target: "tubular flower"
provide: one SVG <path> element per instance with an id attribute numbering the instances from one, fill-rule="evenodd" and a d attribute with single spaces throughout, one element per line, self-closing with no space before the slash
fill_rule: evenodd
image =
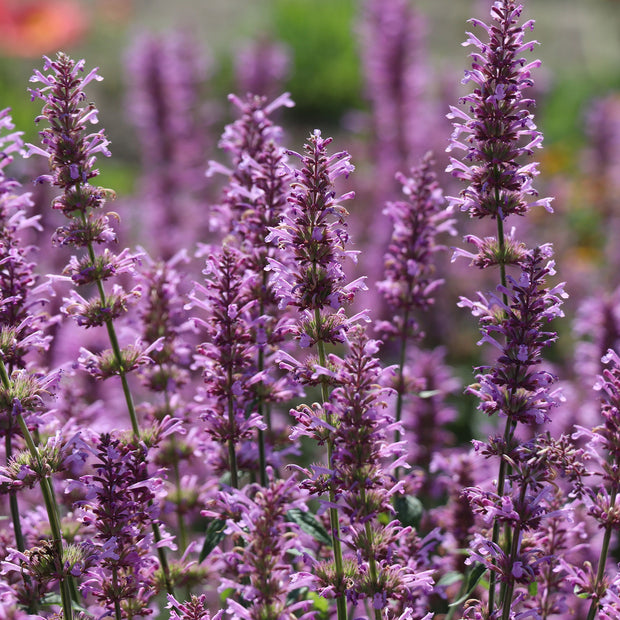
<path id="1" fill-rule="evenodd" d="M 523 8 L 512 0 L 495 1 L 491 11 L 493 22 L 490 26 L 477 19 L 469 20 L 474 26 L 482 28 L 488 36 L 488 42 L 484 42 L 471 32 L 464 45 L 474 45 L 478 51 L 472 53 L 472 69 L 466 72 L 463 83 L 473 83 L 473 92 L 461 98 L 461 102 L 469 107 L 469 113 L 453 106 L 448 117 L 455 120 L 449 151 L 456 149 L 464 151 L 463 162 L 452 157 L 447 171 L 468 184 L 458 197 L 451 197 L 450 202 L 472 217 L 487 217 L 504 219 L 512 214 L 524 215 L 531 207 L 541 205 L 551 212 L 550 197 L 528 203 L 529 197 L 538 195 L 531 182 L 538 174 L 537 163 L 518 163 L 525 156 L 532 156 L 533 149 L 542 147 L 542 135 L 536 128 L 531 110 L 535 102 L 526 96 L 526 91 L 533 83 L 530 72 L 541 64 L 538 59 L 528 63 L 521 55 L 524 51 L 532 51 L 536 41 L 525 41 L 525 31 L 533 28 L 533 21 L 517 24 Z"/>

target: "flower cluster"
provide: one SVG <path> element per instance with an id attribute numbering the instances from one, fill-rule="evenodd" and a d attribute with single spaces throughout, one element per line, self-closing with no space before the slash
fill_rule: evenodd
<path id="1" fill-rule="evenodd" d="M 557 379 L 548 371 L 535 369 L 542 361 L 541 351 L 556 341 L 557 333 L 546 330 L 547 323 L 557 317 L 563 316 L 560 306 L 567 296 L 561 283 L 550 289 L 543 288 L 546 278 L 555 274 L 550 246 L 542 246 L 528 253 L 522 263 L 519 279 L 508 276 L 508 287 L 499 286 L 496 294 L 489 295 L 488 299 L 480 293 L 477 302 L 462 298 L 458 305 L 470 308 L 473 315 L 479 318 L 483 337 L 478 344 L 488 343 L 501 351 L 496 364 L 477 376 L 478 384 L 470 387 L 469 391 L 480 399 L 479 409 L 489 415 L 497 414 L 509 418 L 513 423 L 540 424 L 548 420 L 548 412 L 557 402 L 551 387 Z"/>
<path id="2" fill-rule="evenodd" d="M 541 205 L 550 210 L 550 197 L 529 203 L 528 196 L 537 196 L 531 182 L 538 173 L 537 163 L 519 164 L 522 155 L 532 155 L 533 149 L 542 147 L 542 134 L 536 130 L 531 109 L 535 102 L 526 96 L 526 90 L 534 84 L 530 72 L 541 64 L 539 60 L 528 62 L 520 55 L 526 51 L 532 51 L 536 42 L 525 40 L 525 31 L 533 27 L 532 21 L 519 25 L 522 6 L 511 0 L 495 2 L 490 10 L 493 22 L 490 26 L 477 19 L 469 20 L 473 25 L 481 28 L 488 34 L 489 42 L 484 42 L 471 32 L 465 45 L 472 45 L 480 51 L 472 53 L 472 69 L 466 72 L 463 83 L 473 83 L 474 89 L 472 93 L 461 98 L 461 102 L 469 107 L 469 114 L 452 105 L 449 117 L 455 119 L 450 150 L 461 150 L 465 153 L 462 161 L 452 157 L 448 171 L 468 184 L 459 197 L 450 199 L 453 204 L 474 218 L 487 217 L 505 219 L 511 214 L 524 215 L 532 206 Z"/>
<path id="3" fill-rule="evenodd" d="M 305 314 L 299 326 L 297 336 L 300 346 L 305 348 L 319 342 L 328 343 L 342 342 L 350 321 L 345 316 L 343 307 L 352 301 L 356 291 L 365 287 L 362 277 L 347 284 L 343 266 L 344 258 L 356 259 L 357 252 L 345 248 L 349 239 L 345 219 L 348 214 L 342 202 L 353 197 L 351 191 L 338 197 L 334 183 L 341 176 L 348 176 L 354 169 L 346 151 L 328 155 L 327 148 L 332 140 L 323 138 L 317 129 L 310 137 L 305 146 L 305 155 L 290 153 L 301 161 L 301 169 L 293 171 L 294 177 L 288 209 L 277 228 L 272 228 L 267 240 L 276 243 L 280 249 L 292 255 L 291 266 L 275 259 L 269 259 L 269 267 L 277 276 L 277 292 L 282 306 L 293 305 Z"/>

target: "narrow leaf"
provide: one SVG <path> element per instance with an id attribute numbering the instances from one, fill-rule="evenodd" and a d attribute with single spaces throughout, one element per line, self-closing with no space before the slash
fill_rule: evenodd
<path id="1" fill-rule="evenodd" d="M 216 519 L 212 519 L 207 526 L 205 534 L 205 538 L 199 557 L 199 562 L 202 562 L 225 537 L 224 531 L 226 523 L 226 520 Z"/>
<path id="2" fill-rule="evenodd" d="M 462 604 L 468 599 L 483 575 L 487 569 L 485 565 L 481 564 L 476 564 L 470 574 L 468 578 L 466 591 L 460 598 L 449 605 L 449 607 L 454 607 Z"/>
<path id="3" fill-rule="evenodd" d="M 326 545 L 331 546 L 331 539 L 328 533 L 318 520 L 315 515 L 310 512 L 305 512 L 297 508 L 293 508 L 287 511 L 287 516 L 290 521 L 298 525 L 302 531 L 310 535 L 319 542 Z"/>

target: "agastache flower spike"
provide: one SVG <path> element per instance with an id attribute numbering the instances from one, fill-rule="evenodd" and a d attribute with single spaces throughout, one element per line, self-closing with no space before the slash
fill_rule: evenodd
<path id="1" fill-rule="evenodd" d="M 459 196 L 449 198 L 451 204 L 474 218 L 488 217 L 497 221 L 497 240 L 470 238 L 478 250 L 476 255 L 471 254 L 472 264 L 481 267 L 499 266 L 500 278 L 499 296 L 494 296 L 490 301 L 480 294 L 480 303 L 463 300 L 481 320 L 483 340 L 499 348 L 502 353 L 494 367 L 478 377 L 480 384 L 470 389 L 481 399 L 481 410 L 506 415 L 504 437 L 491 452 L 500 458 L 496 495 L 504 497 L 510 466 L 504 451 L 512 444 L 517 423 L 535 424 L 547 420 L 547 410 L 555 404 L 555 397 L 549 386 L 555 379 L 548 373 L 531 371 L 532 366 L 538 364 L 541 348 L 555 339 L 534 316 L 542 311 L 544 322 L 557 313 L 562 292 L 559 288 L 556 295 L 540 288 L 544 276 L 551 273 L 552 265 L 543 265 L 551 253 L 543 247 L 529 252 L 512 239 L 507 240 L 504 231 L 504 220 L 511 215 L 524 215 L 533 206 L 540 205 L 551 211 L 549 198 L 532 200 L 537 194 L 532 182 L 539 172 L 535 162 L 522 163 L 542 144 L 542 135 L 536 130 L 531 109 L 535 102 L 526 96 L 527 89 L 532 86 L 531 71 L 540 65 L 540 60 L 529 62 L 521 54 L 533 50 L 534 42 L 526 41 L 526 30 L 534 27 L 531 20 L 520 26 L 519 20 L 523 7 L 512 0 L 496 0 L 491 7 L 491 26 L 476 19 L 469 22 L 485 31 L 488 43 L 469 32 L 464 46 L 472 45 L 477 49 L 472 54 L 472 70 L 466 71 L 463 83 L 473 83 L 473 91 L 460 100 L 469 108 L 467 112 L 453 106 L 448 117 L 455 121 L 449 152 L 455 149 L 464 152 L 462 162 L 453 157 L 447 171 L 467 184 Z M 518 538 L 511 549 L 500 549 L 500 518 L 495 518 L 489 549 L 499 549 L 509 559 L 508 574 L 515 568 L 520 544 Z M 515 580 L 507 582 L 501 593 L 502 620 L 510 618 Z M 488 615 L 495 614 L 496 580 L 502 571 L 491 569 L 489 585 Z M 521 281 L 507 278 L 506 268 L 510 263 L 521 267 Z M 522 311 L 535 320 L 535 330 L 518 314 Z M 505 527 L 509 535 L 511 526 Z"/>
<path id="2" fill-rule="evenodd" d="M 527 197 L 538 195 L 531 184 L 538 171 L 536 163 L 520 164 L 518 160 L 533 153 L 533 149 L 542 147 L 542 134 L 536 130 L 531 109 L 535 102 L 524 93 L 532 84 L 531 71 L 540 65 L 539 59 L 528 63 L 520 54 L 534 49 L 535 41 L 525 42 L 525 30 L 533 28 L 533 21 L 517 25 L 523 7 L 512 0 L 501 0 L 494 3 L 490 13 L 494 23 L 490 26 L 475 18 L 469 22 L 485 30 L 490 40 L 486 44 L 471 32 L 464 45 L 472 45 L 479 50 L 471 54 L 472 69 L 466 72 L 463 83 L 473 82 L 474 88 L 472 93 L 461 98 L 461 102 L 469 106 L 469 113 L 453 106 L 448 117 L 455 120 L 449 151 L 455 149 L 465 151 L 463 161 L 452 158 L 447 170 L 468 184 L 459 197 L 450 197 L 451 203 L 476 218 L 488 217 L 503 219 L 512 214 L 523 215 L 533 206 L 541 205 L 551 212 L 550 197 L 529 203 Z"/>
<path id="3" fill-rule="evenodd" d="M 111 294 L 106 292 L 103 282 L 119 271 L 131 272 L 133 263 L 139 258 L 124 253 L 115 258 L 111 252 L 96 253 L 95 246 L 115 239 L 115 234 L 108 223 L 109 217 L 99 213 L 111 191 L 89 184 L 100 172 L 94 167 L 98 153 L 110 156 L 104 131 L 88 133 L 88 126 L 97 123 L 97 110 L 94 104 L 84 104 L 86 97 L 84 87 L 92 81 L 102 79 L 95 68 L 83 77 L 84 61 L 75 61 L 60 51 L 55 60 L 45 57 L 44 72 L 36 70 L 30 80 L 43 86 L 31 90 L 32 99 L 38 98 L 43 101 L 42 113 L 36 120 L 46 120 L 50 126 L 40 132 L 43 148 L 29 144 L 29 153 L 43 155 L 48 159 L 52 174 L 39 178 L 61 188 L 62 193 L 54 199 L 52 206 L 62 211 L 70 223 L 56 230 L 56 243 L 84 249 L 84 258 L 72 260 L 65 273 L 77 283 L 87 281 L 96 287 L 96 296 L 86 301 L 75 290 L 65 309 L 73 315 L 79 324 L 86 326 L 105 326 L 111 346 L 110 355 L 101 355 L 98 359 L 115 362 L 107 371 L 100 370 L 99 376 L 106 377 L 111 367 L 120 378 L 134 438 L 140 437 L 140 427 L 127 377 L 129 370 L 149 359 L 133 347 L 126 351 L 121 348 L 113 322 L 126 312 L 130 301 L 139 295 L 139 286 L 127 293 L 119 284 L 114 284 Z M 164 549 L 157 546 L 168 593 L 173 593 Z M 155 543 L 161 542 L 158 523 L 152 522 Z"/>
<path id="4" fill-rule="evenodd" d="M 269 259 L 269 268 L 277 274 L 276 289 L 282 306 L 293 305 L 305 314 L 296 336 L 304 348 L 319 342 L 328 343 L 342 342 L 350 323 L 344 312 L 344 306 L 352 302 L 355 292 L 365 287 L 362 277 L 346 285 L 343 264 L 345 258 L 356 259 L 358 252 L 344 249 L 349 239 L 345 219 L 348 213 L 341 203 L 353 197 L 353 191 L 337 196 L 334 183 L 338 177 L 349 175 L 354 169 L 346 152 L 327 155 L 327 147 L 333 140 L 322 138 L 320 131 L 315 130 L 305 147 L 305 155 L 290 152 L 301 161 L 301 170 L 295 170 L 288 211 L 284 212 L 280 225 L 272 229 L 267 239 L 292 254 L 294 265 L 291 270 L 275 259 Z"/>
<path id="5" fill-rule="evenodd" d="M 229 596 L 227 600 L 229 616 L 237 620 L 295 620 L 300 612 L 308 608 L 310 602 L 304 598 L 297 600 L 302 589 L 312 585 L 313 579 L 298 573 L 291 579 L 291 571 L 295 571 L 295 560 L 303 557 L 305 552 L 303 534 L 295 524 L 288 522 L 288 511 L 303 512 L 307 510 L 305 503 L 307 497 L 299 491 L 296 480 L 292 477 L 287 479 L 271 480 L 266 488 L 255 484 L 246 486 L 242 491 L 222 492 L 218 508 L 220 514 L 228 518 L 227 529 L 234 546 L 230 552 L 224 552 L 226 565 L 233 576 L 221 579 L 220 590 L 231 589 L 237 593 L 237 597 Z M 314 611 L 300 616 L 306 620 L 316 617 Z M 230 510 L 229 506 L 234 506 L 234 514 L 227 514 Z"/>
<path id="6" fill-rule="evenodd" d="M 19 192 L 19 183 L 5 175 L 5 167 L 13 161 L 13 154 L 22 148 L 20 133 L 15 132 L 8 109 L 0 111 L 0 129 L 4 130 L 0 138 L 0 436 L 3 436 L 7 466 L 0 475 L 3 480 L 0 492 L 8 492 L 10 509 L 17 553 L 27 551 L 16 491 L 19 487 L 30 483 L 28 477 L 38 481 L 46 509 L 53 540 L 49 552 L 60 567 L 66 558 L 66 549 L 60 527 L 60 521 L 48 464 L 44 450 L 35 444 L 32 429 L 38 430 L 40 423 L 39 414 L 49 387 L 56 379 L 55 375 L 42 373 L 32 361 L 27 362 L 27 355 L 34 350 L 47 349 L 47 339 L 41 331 L 49 324 L 43 314 L 35 311 L 34 306 L 41 301 L 36 298 L 34 265 L 26 258 L 31 249 L 24 246 L 20 236 L 28 228 L 39 227 L 37 218 L 27 217 L 25 209 L 32 205 L 29 194 Z M 67 618 L 71 617 L 70 575 L 57 574 L 64 613 Z M 13 438 L 21 437 L 28 450 L 20 454 L 14 454 Z M 37 585 L 31 582 L 26 589 L 34 593 Z M 9 489 L 4 488 L 5 482 L 9 483 Z M 12 478 L 11 470 L 18 474 Z"/>
<path id="7" fill-rule="evenodd" d="M 427 310 L 434 304 L 434 292 L 444 281 L 434 277 L 433 254 L 445 248 L 436 241 L 436 236 L 444 232 L 454 234 L 453 220 L 448 218 L 452 210 L 443 208 L 444 199 L 433 169 L 432 157 L 428 152 L 420 165 L 412 168 L 409 178 L 400 172 L 397 176 L 407 200 L 389 202 L 384 212 L 393 222 L 392 237 L 384 261 L 384 271 L 385 279 L 377 283 L 377 287 L 383 295 L 394 318 L 390 321 L 382 321 L 377 324 L 378 330 L 399 341 L 398 371 L 393 383 L 397 392 L 396 421 L 401 422 L 404 395 L 407 390 L 407 371 L 405 364 L 407 357 L 407 347 L 410 341 L 419 340 L 423 335 L 414 312 Z M 395 442 L 400 440 L 400 430 L 395 430 Z"/>
<path id="8" fill-rule="evenodd" d="M 242 440 L 250 439 L 257 428 L 265 428 L 254 408 L 254 400 L 251 386 L 255 373 L 253 340 L 247 315 L 255 302 L 250 295 L 251 280 L 256 276 L 247 270 L 244 256 L 232 247 L 224 246 L 220 251 L 209 256 L 204 273 L 208 278 L 205 285 L 195 283 L 187 308 L 198 308 L 206 313 L 206 318 L 194 317 L 195 323 L 206 331 L 207 340 L 199 345 L 196 357 L 196 366 L 202 368 L 205 384 L 201 418 L 205 421 L 207 433 L 216 441 L 228 446 L 228 467 L 230 471 L 232 487 L 238 488 L 237 449 Z"/>
<path id="9" fill-rule="evenodd" d="M 591 600 L 587 620 L 596 618 L 611 581 L 606 572 L 606 568 L 612 534 L 617 531 L 620 524 L 620 471 L 618 464 L 620 457 L 620 357 L 615 350 L 609 349 L 602 359 L 603 370 L 593 388 L 599 393 L 602 419 L 601 424 L 590 430 L 578 426 L 575 438 L 584 437 L 589 440 L 586 449 L 590 457 L 589 471 L 595 475 L 596 484 L 591 488 L 586 488 L 586 503 L 588 514 L 594 518 L 604 533 L 597 567 L 593 568 L 589 563 L 585 571 L 575 570 L 570 578 L 579 594 Z M 616 594 L 613 587 L 609 593 L 608 600 Z"/>
<path id="10" fill-rule="evenodd" d="M 175 31 L 158 34 L 142 34 L 135 39 L 127 55 L 128 112 L 137 131 L 142 167 L 139 182 L 139 201 L 142 214 L 141 224 L 146 230 L 144 237 L 153 244 L 149 249 L 152 255 L 170 259 L 183 243 L 187 248 L 205 236 L 208 220 L 204 213 L 207 181 L 203 173 L 204 162 L 211 145 L 209 120 L 212 116 L 202 98 L 210 67 L 210 59 L 189 31 Z M 167 234 L 158 234 L 165 229 Z"/>

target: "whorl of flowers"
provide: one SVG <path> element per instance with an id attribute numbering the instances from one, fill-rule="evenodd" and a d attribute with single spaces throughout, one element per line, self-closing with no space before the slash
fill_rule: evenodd
<path id="1" fill-rule="evenodd" d="M 376 284 L 383 295 L 390 309 L 397 313 L 392 323 L 382 322 L 381 329 L 402 334 L 409 337 L 420 337 L 413 310 L 426 310 L 434 303 L 433 292 L 444 281 L 433 277 L 434 268 L 432 260 L 435 253 L 445 248 L 437 243 L 436 236 L 444 232 L 455 234 L 449 208 L 445 210 L 443 195 L 432 167 L 433 162 L 429 152 L 418 167 L 412 167 L 409 178 L 400 172 L 397 176 L 407 200 L 388 202 L 384 213 L 391 218 L 393 225 L 392 237 L 385 258 L 385 279 Z"/>
<path id="2" fill-rule="evenodd" d="M 567 296 L 561 283 L 550 289 L 544 287 L 546 278 L 555 274 L 551 245 L 544 245 L 527 253 L 521 264 L 521 273 L 518 279 L 507 275 L 507 286 L 498 286 L 496 294 L 491 294 L 488 299 L 480 293 L 476 302 L 461 297 L 460 306 L 470 308 L 473 315 L 479 318 L 483 336 L 479 344 L 488 343 L 500 351 L 496 364 L 491 367 L 481 367 L 482 373 L 477 376 L 478 384 L 470 386 L 469 391 L 480 398 L 479 409 L 489 415 L 498 414 L 517 422 L 533 425 L 542 423 L 548 419 L 548 410 L 557 403 L 550 387 L 557 380 L 549 371 L 535 369 L 542 362 L 541 353 L 557 339 L 557 334 L 547 329 L 548 322 L 555 318 L 563 316 L 560 306 Z"/>
<path id="3" fill-rule="evenodd" d="M 346 151 L 328 155 L 327 147 L 333 140 L 322 138 L 320 131 L 315 130 L 304 147 L 305 155 L 290 153 L 301 161 L 301 168 L 293 171 L 294 177 L 288 208 L 285 212 L 278 227 L 272 229 L 266 241 L 277 243 L 279 248 L 291 254 L 291 266 L 286 265 L 275 259 L 269 259 L 269 267 L 277 276 L 275 281 L 282 306 L 291 305 L 300 309 L 304 314 L 297 336 L 302 347 L 308 347 L 317 342 L 330 343 L 342 342 L 350 322 L 344 314 L 344 306 L 352 301 L 356 291 L 365 286 L 362 277 L 345 285 L 344 258 L 356 258 L 357 252 L 345 249 L 349 239 L 345 219 L 348 214 L 342 202 L 353 197 L 353 191 L 338 196 L 334 183 L 341 176 L 348 176 L 354 169 Z"/>
<path id="4" fill-rule="evenodd" d="M 458 197 L 451 197 L 450 202 L 472 217 L 481 218 L 487 216 L 503 220 L 511 214 L 524 215 L 531 207 L 540 205 L 551 211 L 550 197 L 528 203 L 529 196 L 537 196 L 531 182 L 538 174 L 537 163 L 518 163 L 523 157 L 532 155 L 534 149 L 542 146 L 542 134 L 536 130 L 531 109 L 535 102 L 526 96 L 526 90 L 534 84 L 530 72 L 541 64 L 539 59 L 528 63 L 520 54 L 533 50 L 535 41 L 525 41 L 525 30 L 533 28 L 533 20 L 519 26 L 519 20 L 523 7 L 512 0 L 495 1 L 491 9 L 492 24 L 488 25 L 477 19 L 471 19 L 470 23 L 483 29 L 488 36 L 488 42 L 484 42 L 471 32 L 465 44 L 475 46 L 478 51 L 472 53 L 472 70 L 466 71 L 463 83 L 473 83 L 473 92 L 460 99 L 468 108 L 468 112 L 452 106 L 448 117 L 455 120 L 450 149 L 464 151 L 463 161 L 452 157 L 447 170 L 468 184 Z"/>

